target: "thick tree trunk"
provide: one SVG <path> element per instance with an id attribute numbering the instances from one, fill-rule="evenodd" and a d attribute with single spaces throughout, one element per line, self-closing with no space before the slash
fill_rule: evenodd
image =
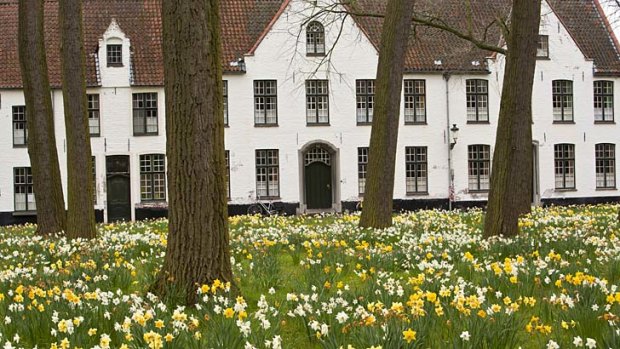
<path id="1" fill-rule="evenodd" d="M 395 163 L 399 123 L 400 104 L 405 56 L 413 11 L 414 0 L 389 0 L 383 25 L 377 72 L 375 104 L 369 151 L 369 159 L 364 202 L 360 223 L 361 227 L 383 228 L 391 226 L 392 221 L 393 194 Z"/>
<path id="2" fill-rule="evenodd" d="M 54 129 L 54 122 L 44 43 L 43 18 L 43 0 L 19 0 L 19 22 L 18 33 L 19 56 L 25 100 L 28 137 L 28 149 L 33 177 L 33 183 L 37 209 L 37 234 L 45 235 L 64 231 L 66 224 L 66 215 L 58 159 Z"/>
<path id="3" fill-rule="evenodd" d="M 71 238 L 96 238 L 96 233 L 93 198 L 92 159 L 88 124 L 85 70 L 85 55 L 83 43 L 82 18 L 82 0 L 60 0 L 59 7 L 61 34 L 61 57 L 64 107 L 67 144 L 68 205 L 67 220 L 67 235 Z"/>
<path id="4" fill-rule="evenodd" d="M 172 291 L 184 294 L 189 304 L 196 300 L 196 290 L 199 285 L 210 283 L 217 279 L 223 282 L 232 282 L 227 215 L 223 111 L 223 96 L 219 4 L 219 0 L 164 0 L 162 9 L 166 111 L 167 152 L 168 160 L 169 232 L 165 262 L 154 289 L 160 296 Z"/>
<path id="5" fill-rule="evenodd" d="M 518 233 L 518 220 L 520 215 L 530 212 L 532 199 L 533 164 L 532 141 L 532 92 L 535 69 L 541 6 L 541 0 L 513 0 L 509 38 L 506 38 L 508 49 L 500 108 L 496 142 L 492 167 L 490 192 L 483 236 L 487 237 L 496 235 L 513 236 Z"/>

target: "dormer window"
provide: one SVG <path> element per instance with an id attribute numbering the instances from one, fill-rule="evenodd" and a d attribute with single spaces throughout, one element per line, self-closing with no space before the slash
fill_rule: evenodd
<path id="1" fill-rule="evenodd" d="M 122 45 L 120 44 L 108 44 L 107 47 L 107 66 L 116 66 L 118 67 L 123 66 L 122 59 Z"/>
<path id="2" fill-rule="evenodd" d="M 310 56 L 320 56 L 325 55 L 325 33 L 323 25 L 318 22 L 314 21 L 309 23 L 306 29 L 307 55 Z"/>
<path id="3" fill-rule="evenodd" d="M 537 58 L 540 59 L 548 59 L 549 57 L 549 46 L 548 39 L 549 39 L 548 35 L 539 35 L 538 39 L 537 54 Z"/>

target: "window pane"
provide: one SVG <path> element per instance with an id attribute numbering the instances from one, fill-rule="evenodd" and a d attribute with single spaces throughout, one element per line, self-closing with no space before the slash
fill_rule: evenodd
<path id="1" fill-rule="evenodd" d="M 358 150 L 358 190 L 359 194 L 364 194 L 365 188 L 366 177 L 368 160 L 368 147 L 359 147 Z"/>
<path id="2" fill-rule="evenodd" d="M 157 93 L 137 93 L 133 95 L 133 110 L 134 134 L 138 135 L 151 134 L 158 134 L 158 124 L 157 101 Z"/>
<path id="3" fill-rule="evenodd" d="M 272 196 L 270 197 L 275 197 L 279 196 L 279 171 L 278 150 L 256 150 L 256 175 L 257 189 L 256 191 L 258 198 Z"/>

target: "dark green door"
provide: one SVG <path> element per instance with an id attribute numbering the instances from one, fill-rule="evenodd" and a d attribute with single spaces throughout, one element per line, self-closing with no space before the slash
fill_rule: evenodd
<path id="1" fill-rule="evenodd" d="M 331 171 L 331 167 L 323 162 L 317 161 L 305 166 L 305 188 L 307 208 L 310 209 L 328 209 L 332 207 L 332 194 Z"/>
<path id="2" fill-rule="evenodd" d="M 108 222 L 119 221 L 131 221 L 131 215 L 130 186 L 129 156 L 108 156 L 106 160 L 107 180 L 107 202 Z"/>

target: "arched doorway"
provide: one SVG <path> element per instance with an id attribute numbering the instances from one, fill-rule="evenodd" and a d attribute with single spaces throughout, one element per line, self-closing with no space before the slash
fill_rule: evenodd
<path id="1" fill-rule="evenodd" d="M 333 186 L 332 153 L 323 145 L 317 143 L 309 147 L 305 152 L 303 157 L 304 161 L 304 192 L 306 208 L 312 210 L 331 209 L 333 201 Z"/>

